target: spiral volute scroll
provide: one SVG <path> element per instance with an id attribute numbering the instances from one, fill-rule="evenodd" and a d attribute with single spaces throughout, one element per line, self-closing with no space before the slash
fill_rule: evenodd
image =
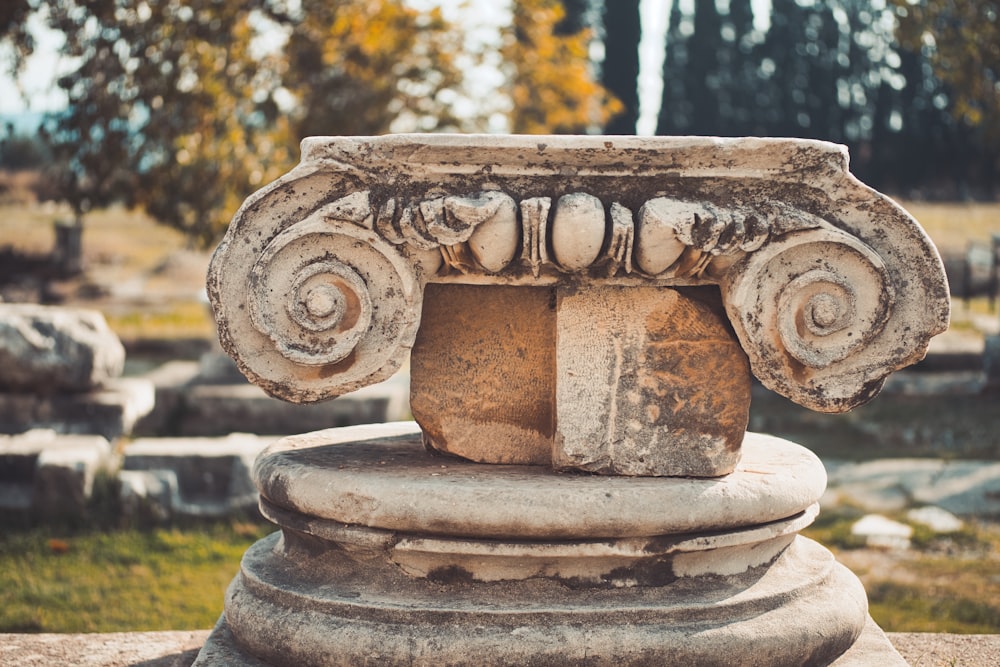
<path id="1" fill-rule="evenodd" d="M 842 412 L 868 401 L 881 386 L 883 373 L 873 369 L 872 356 L 863 352 L 879 338 L 889 321 L 895 301 L 893 285 L 881 257 L 862 241 L 838 230 L 827 228 L 793 233 L 771 242 L 732 268 L 723 285 L 729 315 L 755 373 L 764 385 L 812 409 L 827 412 Z"/>
<path id="2" fill-rule="evenodd" d="M 277 234 L 265 247 L 250 270 L 247 280 L 247 317 L 254 330 L 267 339 L 268 345 L 240 351 L 245 364 L 266 366 L 269 377 L 287 377 L 289 382 L 272 382 L 264 387 L 276 396 L 301 403 L 330 398 L 378 381 L 395 371 L 414 338 L 419 319 L 421 292 L 412 264 L 394 247 L 362 224 L 337 218 L 341 208 L 335 202 Z"/>

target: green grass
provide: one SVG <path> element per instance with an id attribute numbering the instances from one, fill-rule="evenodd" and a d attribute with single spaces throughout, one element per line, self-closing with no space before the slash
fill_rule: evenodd
<path id="1" fill-rule="evenodd" d="M 862 540 L 850 534 L 850 527 L 864 513 L 856 507 L 843 506 L 833 509 L 825 509 L 815 523 L 802 533 L 832 549 L 839 559 L 860 577 L 868 593 L 871 616 L 884 630 L 892 632 L 937 632 L 967 634 L 1000 633 L 1000 524 L 970 521 L 959 531 L 948 534 L 935 534 L 925 527 L 915 523 L 911 549 L 891 552 L 865 548 Z M 892 513 L 889 517 L 906 523 L 904 513 Z"/>
<path id="2" fill-rule="evenodd" d="M 203 303 L 196 301 L 173 301 L 157 307 L 118 309 L 109 309 L 105 314 L 109 327 L 122 339 L 126 341 L 147 338 L 210 338 L 217 334 L 207 306 Z"/>
<path id="3" fill-rule="evenodd" d="M 218 522 L 193 526 L 140 530 L 84 531 L 67 534 L 51 527 L 6 531 L 0 539 L 0 632 L 108 632 L 212 628 L 222 611 L 224 591 L 237 572 L 241 556 L 250 544 L 273 530 L 273 526 L 259 522 Z"/>
<path id="4" fill-rule="evenodd" d="M 1000 634 L 1000 561 L 996 548 L 999 541 L 994 532 L 989 551 L 967 552 L 961 549 L 949 554 L 936 550 L 929 551 L 915 550 L 899 563 L 900 571 L 910 574 L 905 580 L 891 576 L 883 578 L 867 578 L 862 574 L 868 593 L 872 617 L 887 631 L 920 632 L 940 632 L 966 634 Z"/>
<path id="5" fill-rule="evenodd" d="M 948 594 L 944 596 L 930 595 L 924 586 L 901 584 L 889 581 L 883 581 L 868 587 L 870 613 L 883 630 L 891 632 L 923 632 L 969 634 L 994 634 L 1000 631 L 1000 604 L 986 602 L 987 598 Z"/>

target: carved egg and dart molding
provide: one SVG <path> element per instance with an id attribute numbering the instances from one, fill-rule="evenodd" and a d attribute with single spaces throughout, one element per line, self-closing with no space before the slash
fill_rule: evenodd
<path id="1" fill-rule="evenodd" d="M 776 139 L 549 137 L 400 135 L 375 138 L 311 138 L 304 141 L 300 166 L 246 200 L 209 268 L 209 290 L 225 346 L 246 376 L 275 396 L 298 403 L 325 400 L 387 378 L 411 355 L 411 407 L 429 448 L 475 461 L 548 465 L 608 474 L 718 476 L 734 470 L 747 424 L 751 373 L 773 391 L 813 410 L 842 413 L 873 398 L 889 373 L 924 357 L 929 339 L 947 327 L 950 303 L 939 256 L 919 225 L 896 204 L 849 174 L 845 148 L 823 142 Z"/>

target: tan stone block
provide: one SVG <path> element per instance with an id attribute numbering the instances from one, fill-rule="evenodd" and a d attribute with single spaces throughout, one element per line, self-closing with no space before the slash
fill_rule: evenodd
<path id="1" fill-rule="evenodd" d="M 549 464 L 556 409 L 554 405 L 556 331 L 553 292 L 551 288 L 430 284 L 426 289 L 421 324 L 411 357 L 411 412 L 424 431 L 426 444 L 440 451 L 480 462 L 519 464 Z"/>
<path id="2" fill-rule="evenodd" d="M 557 430 L 553 455 L 554 466 L 608 474 L 644 475 L 715 476 L 731 473 L 739 459 L 739 449 L 747 423 L 750 398 L 750 374 L 747 359 L 726 324 L 720 308 L 696 296 L 700 291 L 649 287 L 605 287 L 581 291 L 563 289 L 559 291 L 557 346 Z"/>

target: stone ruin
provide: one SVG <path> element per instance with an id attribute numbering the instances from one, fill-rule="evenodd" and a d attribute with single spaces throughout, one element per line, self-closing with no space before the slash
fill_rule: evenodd
<path id="1" fill-rule="evenodd" d="M 97 474 L 113 467 L 113 455 L 110 442 L 128 433 L 137 420 L 153 409 L 153 386 L 141 380 L 121 378 L 126 353 L 117 336 L 110 330 L 99 311 L 25 304 L 0 303 L 0 435 L 0 510 L 34 514 L 46 517 L 82 514 L 92 492 Z"/>
<path id="2" fill-rule="evenodd" d="M 299 402 L 319 401 L 380 381 L 410 361 L 414 422 L 325 430 L 282 439 L 260 454 L 254 473 L 263 513 L 282 529 L 249 549 L 226 597 L 224 614 L 196 665 L 699 664 L 835 665 L 905 664 L 867 614 L 866 596 L 860 582 L 823 547 L 797 534 L 815 519 L 827 476 L 817 457 L 792 442 L 746 431 L 752 374 L 769 388 L 811 409 L 839 413 L 872 399 L 890 372 L 923 358 L 930 338 L 948 327 L 949 293 L 938 253 L 915 221 L 893 202 L 849 174 L 845 148 L 816 141 L 773 139 L 439 136 L 305 139 L 300 166 L 246 200 L 213 258 L 208 285 L 223 344 L 247 377 L 277 397 Z"/>
<path id="3" fill-rule="evenodd" d="M 167 520 L 175 516 L 221 516 L 255 511 L 258 496 L 250 477 L 251 463 L 270 440 L 249 433 L 285 435 L 303 429 L 401 419 L 408 411 L 408 385 L 403 378 L 369 387 L 323 405 L 292 405 L 269 397 L 232 368 L 240 382 L 232 383 L 226 368 L 208 354 L 199 362 L 172 361 L 140 377 L 122 377 L 126 350 L 98 310 L 19 303 L 0 303 L 0 510 L 25 518 L 48 519 L 86 516 L 99 475 L 113 481 L 101 493 L 117 490 L 123 512 L 142 521 Z"/>
<path id="4" fill-rule="evenodd" d="M 94 310 L 26 304 L 0 303 L 0 433 L 19 433 L 32 428 L 47 428 L 64 434 L 98 434 L 111 441 L 129 432 L 137 420 L 153 408 L 153 392 L 148 383 L 122 377 L 126 352 L 117 336 L 108 327 L 102 314 Z"/>

